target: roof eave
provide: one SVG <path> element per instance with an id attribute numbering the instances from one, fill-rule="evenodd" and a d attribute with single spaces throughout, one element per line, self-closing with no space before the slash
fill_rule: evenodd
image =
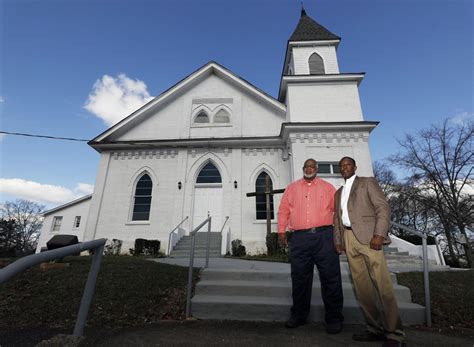
<path id="1" fill-rule="evenodd" d="M 359 86 L 365 75 L 364 71 L 359 73 L 352 73 L 332 74 L 310 75 L 283 75 L 281 79 L 278 99 L 279 98 L 280 102 L 284 102 L 286 95 L 286 88 L 288 84 L 295 83 L 308 83 L 315 82 L 319 83 L 328 82 L 348 82 L 352 81 L 357 83 L 357 86 Z"/>

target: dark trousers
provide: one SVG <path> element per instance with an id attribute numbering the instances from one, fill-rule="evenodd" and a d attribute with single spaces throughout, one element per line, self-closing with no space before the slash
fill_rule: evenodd
<path id="1" fill-rule="evenodd" d="M 343 306 L 343 297 L 339 257 L 336 253 L 333 238 L 333 226 L 321 227 L 316 232 L 298 231 L 294 232 L 291 239 L 290 250 L 293 306 L 291 312 L 294 319 L 305 321 L 309 315 L 313 282 L 314 265 L 316 265 L 318 270 L 321 284 L 321 289 L 325 310 L 325 319 L 326 323 L 343 322 L 342 310 Z"/>

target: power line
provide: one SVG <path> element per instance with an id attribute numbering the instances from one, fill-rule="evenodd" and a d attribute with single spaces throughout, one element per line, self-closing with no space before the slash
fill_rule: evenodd
<path id="1" fill-rule="evenodd" d="M 78 141 L 83 142 L 89 142 L 89 140 L 87 139 L 81 139 L 65 137 L 60 137 L 44 135 L 31 134 L 21 133 L 2 131 L 0 129 L 0 134 L 5 134 L 9 135 L 22 136 L 40 138 L 44 138 L 58 140 Z"/>

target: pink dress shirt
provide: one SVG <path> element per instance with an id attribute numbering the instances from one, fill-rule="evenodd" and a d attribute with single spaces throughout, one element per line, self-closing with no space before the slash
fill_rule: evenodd
<path id="1" fill-rule="evenodd" d="M 334 200 L 335 188 L 329 183 L 321 179 L 316 178 L 309 183 L 303 178 L 292 183 L 286 188 L 279 207 L 278 214 L 278 233 L 285 233 L 287 225 L 290 230 L 299 230 L 328 225 L 332 225 L 333 221 Z"/>

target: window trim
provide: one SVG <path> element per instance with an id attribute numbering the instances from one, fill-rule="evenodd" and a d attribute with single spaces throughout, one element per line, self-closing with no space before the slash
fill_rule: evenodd
<path id="1" fill-rule="evenodd" d="M 193 118 L 193 124 L 210 124 L 211 122 L 211 118 L 207 111 L 201 109 Z M 205 115 L 206 116 L 208 121 L 206 122 L 196 122 L 197 118 L 201 115 Z"/>
<path id="2" fill-rule="evenodd" d="M 314 51 L 315 52 L 312 52 L 308 58 L 308 67 L 309 75 L 317 75 L 326 74 L 326 70 L 325 63 L 323 58 L 318 52 Z M 315 56 L 315 55 L 320 58 L 320 62 L 322 63 L 322 66 L 318 66 L 318 68 L 322 67 L 322 73 L 313 73 L 311 72 L 311 68 L 310 61 L 313 56 Z M 319 64 L 319 61 L 318 62 Z"/>
<path id="3" fill-rule="evenodd" d="M 75 216 L 73 224 L 73 228 L 72 226 L 73 229 L 78 229 L 80 227 L 81 223 L 81 218 L 82 220 L 81 216 Z M 78 221 L 79 221 L 79 225 L 76 226 L 77 222 Z"/>
<path id="4" fill-rule="evenodd" d="M 339 162 L 327 162 L 323 161 L 325 162 L 317 162 L 318 170 L 320 164 L 330 165 L 330 173 L 322 173 L 318 171 L 318 176 L 329 177 L 341 177 L 339 171 L 334 171 L 334 167 L 339 165 Z"/>
<path id="5" fill-rule="evenodd" d="M 63 216 L 53 216 L 53 220 L 51 226 L 51 233 L 58 233 L 61 229 L 62 222 L 63 220 Z M 54 223 L 58 220 L 60 221 L 57 230 L 55 230 L 56 223 Z"/>
<path id="6" fill-rule="evenodd" d="M 272 177 L 268 171 L 264 170 L 262 170 L 256 177 L 254 183 L 255 191 L 257 191 L 256 186 L 257 181 L 260 176 L 263 172 L 264 173 L 268 175 L 271 181 L 271 185 L 273 190 L 274 181 Z M 266 223 L 266 218 L 262 219 L 258 219 L 257 216 L 257 195 L 255 198 L 255 205 L 254 203 L 255 211 L 255 217 L 254 222 L 260 223 L 258 222 Z M 273 218 L 269 218 L 272 223 L 277 220 L 277 211 L 275 208 L 275 201 L 274 196 L 271 196 L 271 200 L 273 200 Z"/>
<path id="7" fill-rule="evenodd" d="M 152 209 L 153 195 L 153 182 L 152 175 L 147 171 L 145 171 L 138 175 L 133 186 L 132 193 L 131 203 L 131 207 L 129 217 L 127 224 L 129 223 L 136 224 L 142 224 L 149 223 L 151 218 Z M 141 220 L 137 220 L 133 219 L 134 215 L 136 194 L 137 188 L 137 186 L 140 181 L 146 174 L 149 178 L 151 182 L 151 190 L 150 195 L 139 195 L 139 197 L 150 197 L 150 200 L 148 214 L 148 219 Z"/>

